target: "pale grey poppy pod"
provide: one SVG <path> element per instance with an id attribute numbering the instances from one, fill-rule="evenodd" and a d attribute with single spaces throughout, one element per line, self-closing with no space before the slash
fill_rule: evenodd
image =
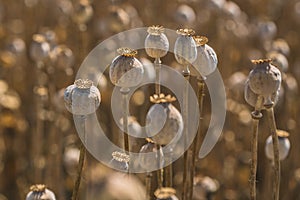
<path id="1" fill-rule="evenodd" d="M 288 156 L 290 148 L 290 142 L 288 138 L 289 134 L 288 132 L 281 130 L 277 130 L 278 139 L 279 145 L 279 159 L 282 160 L 283 160 Z M 265 153 L 268 159 L 273 160 L 274 158 L 273 149 L 273 145 L 272 136 L 269 136 L 266 141 L 265 148 Z"/>
<path id="2" fill-rule="evenodd" d="M 178 37 L 176 40 L 174 48 L 174 52 L 177 62 L 183 65 L 191 65 L 196 60 L 197 56 L 197 48 L 196 43 L 192 36 L 195 34 L 194 30 L 190 29 L 178 29 L 177 31 Z"/>
<path id="3" fill-rule="evenodd" d="M 281 72 L 285 72 L 287 71 L 289 66 L 288 61 L 285 55 L 281 53 L 274 51 L 272 51 L 267 53 L 267 57 L 271 59 L 273 64 L 279 69 L 280 69 Z"/>
<path id="4" fill-rule="evenodd" d="M 26 199 L 27 200 L 56 200 L 55 194 L 50 190 L 46 188 L 46 186 L 41 184 L 37 184 L 30 187 L 30 192 L 27 194 Z"/>
<path id="5" fill-rule="evenodd" d="M 44 36 L 40 34 L 34 34 L 32 38 L 33 40 L 30 46 L 30 55 L 31 59 L 35 61 L 36 62 L 40 62 L 45 61 L 45 60 L 49 55 L 50 50 L 50 46 L 48 42 L 46 40 Z"/>
<path id="6" fill-rule="evenodd" d="M 244 95 L 244 97 L 246 101 L 250 106 L 255 107 L 257 102 L 258 98 L 259 95 L 258 95 L 252 91 L 250 87 L 249 86 L 249 80 L 247 80 L 245 84 Z M 279 99 L 280 90 L 278 90 L 270 96 L 270 100 L 269 101 L 273 102 L 275 106 Z M 264 109 L 265 107 L 263 106 L 259 109 Z M 264 101 L 266 102 L 265 99 Z"/>
<path id="7" fill-rule="evenodd" d="M 95 112 L 99 106 L 101 101 L 101 97 L 98 88 L 93 85 L 92 81 L 88 80 L 87 80 L 77 79 L 74 84 L 67 87 L 64 93 L 64 97 L 65 103 L 67 110 L 75 115 L 87 115 Z"/>
<path id="8" fill-rule="evenodd" d="M 111 161 L 109 163 L 113 168 L 121 170 L 126 171 L 129 169 L 129 164 L 128 164 L 130 160 L 130 159 L 129 155 L 126 154 L 122 152 L 121 152 L 116 151 L 112 153 L 112 157 L 113 157 Z"/>
<path id="9" fill-rule="evenodd" d="M 164 28 L 161 26 L 150 26 L 147 31 L 148 33 L 148 34 L 145 40 L 145 48 L 147 55 L 153 58 L 159 58 L 164 57 L 167 53 L 169 49 L 169 42 L 167 37 L 164 33 Z"/>
<path id="10" fill-rule="evenodd" d="M 160 169 L 163 165 L 164 159 L 162 148 L 161 148 L 151 140 L 147 138 L 146 140 L 148 141 L 145 145 L 144 144 L 140 150 L 139 159 L 139 164 L 141 168 L 145 170 L 152 169 L 155 167 L 159 167 Z M 145 156 L 144 157 L 144 153 L 154 153 L 149 155 Z M 157 162 L 159 163 L 155 163 L 155 161 Z"/>
<path id="11" fill-rule="evenodd" d="M 154 194 L 156 198 L 156 200 L 179 200 L 177 196 L 176 195 L 176 190 L 172 188 L 168 187 L 163 187 L 158 189 L 157 189 Z"/>
<path id="12" fill-rule="evenodd" d="M 156 104 L 151 106 L 147 114 L 146 119 L 146 125 L 147 123 L 146 129 L 147 135 L 156 143 L 160 145 L 166 145 L 170 143 L 170 142 L 175 143 L 179 140 L 182 135 L 183 125 L 183 121 L 181 113 L 173 106 L 171 102 L 177 100 L 169 95 L 167 97 L 163 94 L 159 95 L 161 96 L 154 95 L 154 97 L 151 97 L 151 101 Z"/>
<path id="13" fill-rule="evenodd" d="M 120 48 L 117 50 L 120 55 L 115 58 L 112 62 L 110 66 L 109 76 L 112 83 L 117 86 L 125 88 L 133 87 L 139 85 L 143 78 L 144 74 L 144 69 L 142 64 L 135 56 L 138 52 L 129 48 Z"/>
<path id="14" fill-rule="evenodd" d="M 281 75 L 280 70 L 270 63 L 272 61 L 268 59 L 265 60 L 255 60 L 251 61 L 255 64 L 256 67 L 250 72 L 248 79 L 249 79 L 249 86 L 250 88 L 255 94 L 260 95 L 264 97 L 264 105 L 269 105 L 273 104 L 271 98 L 271 96 L 275 93 L 280 89 L 281 81 Z"/>
<path id="15" fill-rule="evenodd" d="M 193 65 L 202 76 L 207 76 L 214 72 L 216 70 L 218 62 L 218 59 L 216 54 L 213 48 L 208 45 L 207 44 L 208 40 L 206 37 L 202 36 L 195 36 L 194 39 L 197 45 L 197 58 Z"/>

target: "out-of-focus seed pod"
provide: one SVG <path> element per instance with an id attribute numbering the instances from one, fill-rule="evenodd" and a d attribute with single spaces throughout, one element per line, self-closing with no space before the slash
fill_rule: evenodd
<path id="1" fill-rule="evenodd" d="M 110 70 L 109 73 L 111 82 L 115 85 L 121 87 L 125 88 L 137 86 L 142 80 L 144 73 L 143 65 L 142 64 L 135 56 L 138 52 L 129 48 L 119 48 L 117 53 L 121 54 L 115 58 L 112 62 L 110 66 Z"/>
<path id="2" fill-rule="evenodd" d="M 275 51 L 268 52 L 266 56 L 272 60 L 272 64 L 274 64 L 281 72 L 285 72 L 287 71 L 289 66 L 288 61 L 285 55 Z"/>
<path id="3" fill-rule="evenodd" d="M 197 176 L 196 178 L 195 176 L 194 186 L 193 199 L 210 199 L 212 195 L 216 193 L 218 190 L 220 186 L 219 182 L 218 181 L 207 176 L 203 177 L 201 177 Z"/>
<path id="4" fill-rule="evenodd" d="M 35 61 L 36 62 L 40 62 L 45 61 L 45 60 L 49 55 L 50 50 L 50 46 L 48 42 L 46 40 L 44 36 L 40 34 L 34 34 L 32 38 L 33 40 L 30 46 L 30 55 L 31 59 Z"/>
<path id="5" fill-rule="evenodd" d="M 249 80 L 249 86 L 250 88 L 255 94 L 260 95 L 264 97 L 264 105 L 271 105 L 275 102 L 272 102 L 272 95 L 276 94 L 278 90 L 279 92 L 281 81 L 281 75 L 280 70 L 275 67 L 275 66 L 271 64 L 271 60 L 267 59 L 263 60 L 259 60 L 253 60 L 252 62 L 254 63 L 255 67 L 250 73 L 248 78 Z"/>
<path id="6" fill-rule="evenodd" d="M 178 37 L 176 40 L 174 48 L 174 52 L 177 62 L 183 65 L 189 65 L 193 63 L 196 60 L 197 56 L 197 46 L 195 41 L 192 36 L 195 34 L 195 31 L 191 29 L 178 29 L 177 31 Z"/>
<path id="7" fill-rule="evenodd" d="M 114 168 L 117 169 L 127 171 L 129 168 L 128 162 L 129 164 L 130 159 L 129 155 L 128 155 L 124 153 L 115 151 L 115 152 L 112 153 L 112 157 L 113 157 L 109 164 Z"/>
<path id="8" fill-rule="evenodd" d="M 79 24 L 77 25 L 81 25 L 85 24 L 92 18 L 93 14 L 93 9 L 88 0 L 78 0 L 80 1 L 76 3 L 74 7 L 73 16 L 72 16 L 75 23 Z"/>
<path id="9" fill-rule="evenodd" d="M 72 50 L 67 47 L 68 46 L 62 45 L 57 45 L 53 50 L 53 58 L 52 60 L 55 66 L 56 67 L 60 69 L 66 69 L 72 67 L 74 63 L 74 56 Z"/>
<path id="10" fill-rule="evenodd" d="M 189 6 L 185 4 L 181 4 L 176 10 L 174 15 L 175 21 L 181 24 L 190 24 L 194 22 L 196 18 L 196 16 L 195 12 L 192 7 Z"/>
<path id="11" fill-rule="evenodd" d="M 164 33 L 164 28 L 161 26 L 150 26 L 147 31 L 148 33 L 148 34 L 145 40 L 145 48 L 147 55 L 153 58 L 160 58 L 166 55 L 169 49 L 169 42 L 167 37 Z"/>
<path id="12" fill-rule="evenodd" d="M 65 91 L 64 96 L 65 103 L 67 110 L 74 114 L 75 115 L 87 115 L 95 112 L 98 107 L 99 107 L 101 99 L 100 93 L 97 87 L 94 86 L 92 81 L 88 80 L 85 80 L 79 79 L 75 81 L 73 85 L 68 86 Z"/>
<path id="13" fill-rule="evenodd" d="M 147 114 L 146 120 L 147 128 L 146 127 L 147 134 L 154 142 L 160 145 L 166 145 L 170 143 L 174 139 L 175 143 L 182 135 L 183 125 L 183 121 L 181 113 L 170 103 L 176 100 L 176 98 L 169 96 L 171 95 L 166 96 L 163 94 L 159 94 L 161 96 L 155 95 L 151 98 L 151 102 L 156 104 L 151 106 Z"/>
<path id="14" fill-rule="evenodd" d="M 270 40 L 274 38 L 274 37 L 277 33 L 277 28 L 276 24 L 272 21 L 262 21 L 258 23 L 258 34 L 261 38 L 262 41 L 266 40 Z"/>
<path id="15" fill-rule="evenodd" d="M 26 199 L 27 200 L 56 200 L 55 194 L 44 185 L 40 184 L 38 184 L 30 187 L 30 192 L 27 194 Z"/>
<path id="16" fill-rule="evenodd" d="M 289 134 L 288 132 L 281 130 L 277 130 L 277 134 L 279 143 L 279 159 L 282 160 L 283 160 L 288 156 L 290 148 L 290 142 L 288 138 Z M 272 136 L 269 136 L 266 141 L 265 148 L 265 153 L 268 159 L 273 160 L 274 158 L 273 149 L 273 145 Z"/>
<path id="17" fill-rule="evenodd" d="M 193 65 L 200 73 L 203 77 L 207 76 L 215 71 L 217 67 L 218 61 L 217 56 L 213 48 L 208 45 L 207 44 L 208 40 L 206 37 L 202 36 L 196 36 L 194 37 L 197 47 L 197 58 Z"/>
<path id="18" fill-rule="evenodd" d="M 271 49 L 269 50 L 273 51 L 276 51 L 283 54 L 283 55 L 288 56 L 290 52 L 290 48 L 286 40 L 279 38 L 281 39 L 277 39 L 273 41 L 271 45 Z"/>
<path id="19" fill-rule="evenodd" d="M 148 143 L 147 143 L 141 147 L 140 152 L 139 159 L 139 163 L 142 169 L 146 170 L 149 169 L 153 169 L 153 165 L 157 164 L 152 162 L 158 162 L 160 166 L 163 166 L 164 158 L 163 152 L 161 148 L 151 140 L 150 139 L 146 139 L 148 140 Z M 154 152 L 153 156 L 148 156 L 146 157 L 142 155 L 145 153 L 151 153 L 149 152 Z M 159 158 L 159 162 L 158 160 Z"/>
<path id="20" fill-rule="evenodd" d="M 249 80 L 247 80 L 245 84 L 244 95 L 244 97 L 246 101 L 250 106 L 255 107 L 257 102 L 258 98 L 259 95 L 258 95 L 252 91 L 249 85 Z M 275 106 L 279 99 L 279 96 L 280 90 L 277 90 L 276 92 L 271 95 L 271 101 L 275 103 L 274 104 Z M 260 108 L 263 109 L 265 109 L 265 107 Z"/>
<path id="21" fill-rule="evenodd" d="M 178 197 L 176 197 L 176 190 L 172 188 L 168 187 L 163 187 L 158 189 L 157 189 L 154 194 L 156 198 L 156 200 L 178 200 Z"/>

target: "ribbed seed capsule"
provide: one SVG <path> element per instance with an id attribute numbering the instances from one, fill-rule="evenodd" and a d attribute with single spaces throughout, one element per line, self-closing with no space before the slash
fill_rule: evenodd
<path id="1" fill-rule="evenodd" d="M 49 55 L 50 50 L 50 46 L 47 42 L 44 36 L 40 34 L 34 34 L 32 38 L 33 40 L 30 46 L 30 55 L 31 59 L 35 61 L 36 62 L 41 62 L 45 60 Z"/>
<path id="2" fill-rule="evenodd" d="M 116 151 L 112 153 L 112 157 L 113 157 L 109 164 L 116 169 L 127 171 L 129 168 L 129 167 L 128 163 L 130 159 L 129 155 L 126 154 L 121 152 Z"/>
<path id="3" fill-rule="evenodd" d="M 276 51 L 272 51 L 268 53 L 267 52 L 267 57 L 271 59 L 273 64 L 280 69 L 281 72 L 286 72 L 288 69 L 288 65 L 289 67 L 288 61 L 285 55 L 277 52 Z"/>
<path id="4" fill-rule="evenodd" d="M 258 95 L 252 91 L 249 85 L 249 80 L 247 80 L 245 84 L 244 95 L 244 97 L 246 101 L 250 106 L 255 107 L 257 102 L 258 98 L 259 95 Z M 279 96 L 280 90 L 277 90 L 276 92 L 271 95 L 270 100 L 270 101 L 274 103 L 275 106 L 279 99 Z M 262 109 L 266 108 L 264 107 L 260 108 Z"/>
<path id="5" fill-rule="evenodd" d="M 273 94 L 277 92 L 280 88 L 281 80 L 281 74 L 279 70 L 273 65 L 271 64 L 271 60 L 267 59 L 265 60 L 255 60 L 251 61 L 255 64 L 256 67 L 250 72 L 249 77 L 249 86 L 250 88 L 255 94 L 260 95 L 264 97 L 264 105 L 271 105 L 275 102 L 272 102 L 271 98 Z"/>
<path id="6" fill-rule="evenodd" d="M 146 119 L 147 129 L 146 127 L 147 134 L 154 142 L 160 145 L 166 145 L 170 143 L 174 139 L 175 143 L 182 135 L 183 125 L 183 121 L 181 113 L 173 106 L 171 102 L 177 100 L 169 95 L 165 97 L 164 93 L 159 96 L 155 95 L 151 98 L 152 103 L 156 103 L 152 106 L 151 106 L 147 114 Z"/>
<path id="7" fill-rule="evenodd" d="M 206 76 L 210 74 L 216 70 L 218 62 L 217 56 L 213 48 L 208 45 L 207 44 L 208 40 L 206 37 L 202 36 L 195 36 L 194 39 L 196 43 L 197 47 L 197 58 L 193 65 L 200 73 L 202 76 Z"/>
<path id="8" fill-rule="evenodd" d="M 169 42 L 167 37 L 164 33 L 164 28 L 161 26 L 150 26 L 147 31 L 148 33 L 148 34 L 145 40 L 145 48 L 147 55 L 153 58 L 160 58 L 166 55 L 169 49 Z"/>
<path id="9" fill-rule="evenodd" d="M 196 60 L 197 56 L 197 48 L 196 43 L 192 36 L 195 34 L 194 30 L 190 29 L 178 29 L 177 31 L 178 37 L 176 40 L 174 48 L 174 52 L 177 62 L 183 65 L 189 65 L 193 63 Z"/>
<path id="10" fill-rule="evenodd" d="M 115 85 L 121 87 L 125 88 L 137 86 L 142 80 L 143 78 L 144 71 L 142 63 L 134 56 L 138 53 L 137 52 L 129 48 L 119 48 L 117 53 L 121 54 L 115 58 L 112 62 L 110 66 L 110 70 L 109 73 L 111 82 Z"/>
<path id="11" fill-rule="evenodd" d="M 176 190 L 172 188 L 168 187 L 163 187 L 158 189 L 157 189 L 154 194 L 156 198 L 156 200 L 178 200 L 178 197 L 176 197 Z"/>
<path id="12" fill-rule="evenodd" d="M 290 142 L 288 138 L 289 134 L 288 132 L 281 130 L 277 130 L 278 139 L 279 145 L 279 159 L 282 160 L 283 160 L 288 156 L 290 148 Z M 273 145 L 272 136 L 269 136 L 266 141 L 265 148 L 265 153 L 268 159 L 273 160 L 274 158 L 273 149 Z"/>
<path id="13" fill-rule="evenodd" d="M 56 200 L 55 194 L 44 185 L 40 184 L 38 184 L 30 187 L 30 192 L 27 194 L 26 199 L 27 200 Z"/>
<path id="14" fill-rule="evenodd" d="M 139 163 L 142 169 L 146 170 L 149 169 L 153 169 L 153 168 L 158 166 L 158 163 L 155 163 L 155 161 L 157 162 L 159 158 L 159 165 L 163 167 L 164 157 L 162 149 L 163 148 L 159 148 L 157 144 L 156 144 L 152 141 L 148 139 L 148 143 L 144 144 L 140 150 L 139 159 Z M 152 153 L 150 152 L 154 152 L 153 156 L 150 155 L 146 157 L 146 156 L 143 155 L 143 153 Z"/>
<path id="15" fill-rule="evenodd" d="M 85 80 L 79 79 L 75 81 L 73 85 L 68 86 L 65 91 L 64 96 L 65 103 L 67 110 L 74 114 L 75 115 L 87 115 L 95 112 L 98 107 L 99 107 L 101 99 L 100 93 L 97 87 L 93 86 L 93 82 L 89 80 Z"/>

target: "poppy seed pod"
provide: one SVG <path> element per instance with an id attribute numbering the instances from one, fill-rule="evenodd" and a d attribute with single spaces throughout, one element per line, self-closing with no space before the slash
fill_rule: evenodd
<path id="1" fill-rule="evenodd" d="M 101 99 L 100 93 L 97 87 L 93 86 L 93 82 L 87 79 L 85 80 L 79 79 L 74 82 L 74 84 L 67 87 L 64 93 L 64 97 L 65 103 L 67 110 L 74 114 L 75 115 L 87 115 L 95 112 L 98 107 L 99 107 Z"/>
<path id="2" fill-rule="evenodd" d="M 174 139 L 176 143 L 182 135 L 183 125 L 183 121 L 181 113 L 173 106 L 171 102 L 175 101 L 177 99 L 169 95 L 165 97 L 164 93 L 159 95 L 161 96 L 155 95 L 151 98 L 151 102 L 156 104 L 151 106 L 147 114 L 146 119 L 146 125 L 147 123 L 146 129 L 147 135 L 156 143 L 160 145 L 166 145 L 170 143 Z"/>
<path id="3" fill-rule="evenodd" d="M 259 95 L 258 95 L 252 91 L 250 87 L 249 86 L 249 80 L 247 80 L 245 84 L 244 95 L 244 97 L 246 101 L 250 106 L 255 107 L 257 102 L 258 98 Z M 280 91 L 278 89 L 276 92 L 272 94 L 270 98 L 271 102 L 275 102 L 274 103 L 275 106 L 276 104 L 277 103 L 279 99 L 279 95 Z M 259 109 L 263 109 L 266 107 L 263 107 Z"/>
<path id="4" fill-rule="evenodd" d="M 129 155 L 126 154 L 121 152 L 116 151 L 112 153 L 112 157 L 113 157 L 109 164 L 113 167 L 117 169 L 123 170 L 126 171 L 129 169 L 128 161 L 129 163 L 130 159 Z"/>
<path id="5" fill-rule="evenodd" d="M 178 197 L 176 197 L 176 190 L 172 188 L 168 187 L 163 187 L 158 189 L 157 189 L 154 194 L 156 198 L 156 200 L 178 200 Z"/>
<path id="6" fill-rule="evenodd" d="M 289 134 L 288 132 L 281 130 L 277 130 L 277 133 L 279 145 L 279 158 L 280 160 L 284 160 L 288 155 L 290 148 L 290 142 L 288 138 Z M 266 141 L 265 148 L 265 153 L 268 159 L 273 160 L 274 158 L 273 149 L 273 145 L 272 136 L 269 136 Z"/>
<path id="7" fill-rule="evenodd" d="M 109 76 L 112 83 L 117 86 L 125 88 L 137 86 L 142 80 L 143 78 L 144 71 L 142 63 L 138 60 L 135 56 L 138 52 L 129 48 L 120 48 L 117 50 L 120 55 L 115 58 L 112 62 L 110 66 Z"/>
<path id="8" fill-rule="evenodd" d="M 196 43 L 192 36 L 195 34 L 194 30 L 190 29 L 179 29 L 176 31 L 179 36 L 178 37 L 176 40 L 174 48 L 174 52 L 177 62 L 183 65 L 189 65 L 193 63 L 196 60 L 197 56 L 197 48 Z"/>
<path id="9" fill-rule="evenodd" d="M 88 0 L 80 0 L 75 6 L 74 8 L 74 12 L 72 17 L 73 17 L 74 22 L 80 25 L 83 24 L 87 23 L 92 17 L 93 15 L 93 9 Z"/>
<path id="10" fill-rule="evenodd" d="M 164 28 L 161 26 L 150 26 L 147 31 L 148 33 L 148 34 L 145 40 L 145 48 L 147 55 L 153 58 L 160 58 L 166 55 L 169 49 L 169 42 L 167 37 L 164 33 Z"/>
<path id="11" fill-rule="evenodd" d="M 281 75 L 280 70 L 270 63 L 272 61 L 268 59 L 264 59 L 266 60 L 255 60 L 251 61 L 257 66 L 250 72 L 248 79 L 249 79 L 249 86 L 250 88 L 255 94 L 260 95 L 264 97 L 264 105 L 272 105 L 273 103 L 271 99 L 272 95 L 277 92 L 280 88 L 281 80 Z"/>
<path id="12" fill-rule="evenodd" d="M 60 69 L 66 69 L 72 67 L 72 66 L 74 63 L 74 56 L 72 50 L 67 47 L 68 46 L 63 45 L 59 45 L 55 47 L 53 51 L 53 60 L 52 60 L 55 66 Z"/>
<path id="13" fill-rule="evenodd" d="M 267 57 L 271 59 L 273 64 L 279 69 L 280 69 L 281 72 L 286 72 L 288 69 L 288 65 L 289 67 L 288 61 L 285 55 L 274 51 L 270 51 L 272 52 L 267 53 Z"/>
<path id="14" fill-rule="evenodd" d="M 38 184 L 30 187 L 30 192 L 27 194 L 26 199 L 27 200 L 56 200 L 55 194 L 44 185 L 40 184 Z"/>
<path id="15" fill-rule="evenodd" d="M 31 59 L 35 61 L 36 62 L 41 62 L 45 60 L 49 55 L 50 50 L 50 46 L 47 42 L 44 36 L 40 34 L 34 34 L 32 40 L 33 38 L 33 40 L 30 46 L 30 55 Z"/>
<path id="16" fill-rule="evenodd" d="M 206 37 L 202 36 L 195 36 L 194 39 L 196 43 L 197 47 L 197 58 L 193 65 L 200 73 L 202 76 L 206 76 L 210 74 L 216 70 L 218 62 L 217 56 L 214 50 L 208 45 L 207 44 L 208 40 Z"/>
<path id="17" fill-rule="evenodd" d="M 147 143 L 141 147 L 139 157 L 139 163 L 142 169 L 146 170 L 149 169 L 153 169 L 154 165 L 158 166 L 156 165 L 158 164 L 153 161 L 158 161 L 158 157 L 159 159 L 159 165 L 163 167 L 164 157 L 162 149 L 163 148 L 159 148 L 157 144 L 155 144 L 152 140 L 148 139 L 147 138 L 148 143 Z M 155 152 L 155 154 L 147 156 L 146 158 L 143 154 L 144 153 L 152 153 L 150 152 Z"/>

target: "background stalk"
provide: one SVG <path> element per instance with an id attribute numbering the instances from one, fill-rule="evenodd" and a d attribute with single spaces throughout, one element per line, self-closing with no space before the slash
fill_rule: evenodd
<path id="1" fill-rule="evenodd" d="M 279 200 L 280 181 L 280 167 L 279 152 L 279 148 L 276 124 L 274 114 L 273 107 L 267 109 L 268 122 L 270 130 L 272 135 L 273 147 L 274 163 L 273 168 L 274 166 L 274 175 L 273 190 L 274 200 Z"/>
<path id="2" fill-rule="evenodd" d="M 161 92 L 160 83 L 160 76 L 161 62 L 160 58 L 155 58 L 154 64 L 155 68 L 156 76 L 155 89 L 155 93 L 159 96 Z"/>

